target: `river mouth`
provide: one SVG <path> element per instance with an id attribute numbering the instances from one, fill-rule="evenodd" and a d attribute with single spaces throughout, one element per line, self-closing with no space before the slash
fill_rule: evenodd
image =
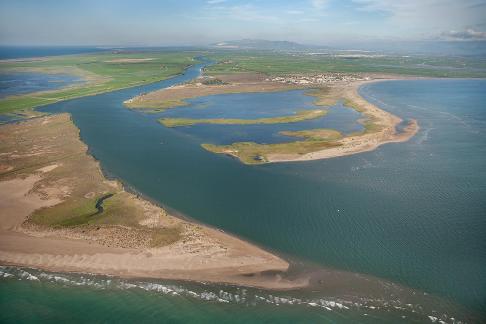
<path id="1" fill-rule="evenodd" d="M 446 120 L 430 121 L 430 115 L 421 115 L 419 110 L 411 110 L 410 116 L 425 121 L 425 127 L 411 143 L 387 146 L 375 152 L 331 160 L 250 167 L 228 158 L 214 155 L 201 149 L 199 139 L 189 134 L 159 125 L 152 116 L 123 108 L 122 102 L 141 92 L 170 85 L 175 80 L 167 80 L 156 84 L 58 103 L 39 110 L 50 112 L 70 111 L 76 125 L 80 128 L 82 140 L 90 146 L 90 151 L 111 174 L 152 199 L 210 225 L 220 228 L 277 251 L 306 260 L 354 271 L 370 273 L 456 298 L 466 304 L 479 303 L 480 294 L 471 301 L 466 290 L 477 291 L 481 284 L 473 280 L 464 282 L 462 288 L 455 284 L 462 274 L 459 266 L 453 266 L 441 238 L 444 232 L 453 231 L 454 244 L 447 243 L 448 251 L 467 251 L 467 246 L 458 243 L 465 238 L 441 217 L 432 218 L 427 215 L 446 215 L 452 217 L 462 214 L 461 210 L 469 210 L 472 220 L 463 227 L 475 222 L 483 205 L 470 209 L 464 204 L 465 200 L 450 202 L 436 199 L 443 194 L 444 181 L 453 180 L 443 176 L 453 169 L 452 165 L 437 164 L 430 152 L 442 157 L 444 148 L 425 138 L 426 134 L 433 134 Z M 175 81 L 180 82 L 198 75 L 200 66 Z M 471 278 L 477 278 L 474 272 L 481 268 L 481 264 L 473 263 L 473 267 L 463 270 L 472 273 Z M 465 240 L 472 244 L 473 239 L 482 242 L 480 228 L 474 232 L 478 237 Z M 478 170 L 477 161 L 473 159 L 469 169 Z M 410 109 L 403 106 L 396 109 L 397 114 Z M 437 262 L 438 255 L 448 262 Z M 478 192 L 483 192 L 482 187 L 476 185 Z M 477 147 L 482 148 L 481 143 L 474 142 Z M 446 274 L 442 269 L 453 269 Z M 465 179 L 472 180 L 468 172 Z M 439 174 L 441 181 L 435 180 Z M 422 185 L 417 191 L 417 183 Z"/>

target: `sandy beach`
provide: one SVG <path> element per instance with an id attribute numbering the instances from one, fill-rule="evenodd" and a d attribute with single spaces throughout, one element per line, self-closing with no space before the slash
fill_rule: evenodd
<path id="1" fill-rule="evenodd" d="M 308 280 L 301 279 L 294 281 L 284 279 L 284 273 L 289 267 L 288 262 L 254 245 L 215 229 L 169 215 L 165 210 L 124 190 L 119 182 L 105 180 L 98 163 L 88 154 L 86 145 L 79 140 L 79 132 L 70 119 L 68 113 L 37 118 L 15 124 L 0 126 L 1 151 L 0 156 L 0 263 L 65 272 L 82 272 L 127 277 L 142 277 L 219 282 L 275 289 L 288 289 L 305 286 Z M 80 209 L 79 201 L 90 205 L 94 198 L 109 192 L 114 196 L 106 201 L 104 212 L 99 215 L 93 213 L 85 223 L 67 226 L 65 221 L 80 220 L 73 215 Z"/>
<path id="2" fill-rule="evenodd" d="M 374 124 L 379 125 L 381 129 L 373 132 L 366 132 L 352 136 L 348 136 L 335 142 L 341 145 L 302 155 L 283 155 L 275 154 L 267 156 L 269 162 L 279 162 L 304 161 L 324 159 L 355 154 L 374 150 L 385 143 L 403 142 L 407 141 L 418 132 L 419 126 L 416 120 L 411 120 L 407 126 L 399 134 L 396 130 L 396 126 L 400 124 L 403 120 L 396 116 L 379 108 L 366 100 L 360 95 L 358 91 L 361 86 L 368 83 L 377 82 L 373 80 L 371 81 L 365 81 L 351 82 L 347 84 L 335 86 L 329 97 L 332 101 L 339 97 L 350 102 L 359 107 L 358 111 L 362 112 L 368 119 L 373 120 Z M 317 104 L 321 104 L 318 99 Z"/>

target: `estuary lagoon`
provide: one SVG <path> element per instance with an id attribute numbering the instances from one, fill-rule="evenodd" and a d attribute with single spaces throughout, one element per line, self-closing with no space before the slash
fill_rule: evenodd
<path id="1" fill-rule="evenodd" d="M 362 114 L 346 106 L 341 102 L 331 107 L 318 106 L 314 104 L 315 98 L 307 94 L 307 90 L 292 90 L 288 91 L 265 93 L 249 93 L 214 95 L 187 100 L 188 106 L 173 108 L 160 113 L 149 115 L 155 118 L 188 118 L 203 119 L 207 118 L 238 119 L 255 119 L 288 116 L 307 110 L 325 109 L 327 112 L 325 116 L 300 122 L 260 125 L 216 125 L 200 124 L 177 128 L 183 133 L 194 136 L 196 140 L 205 143 L 222 145 L 237 142 L 277 143 L 294 141 L 296 137 L 286 136 L 279 133 L 283 131 L 296 131 L 309 129 L 326 128 L 333 129 L 345 134 L 362 131 L 363 127 L 358 121 L 362 116 Z"/>
<path id="2" fill-rule="evenodd" d="M 336 287 L 327 291 L 282 293 L 245 289 L 246 299 L 259 300 L 237 310 L 233 301 L 241 297 L 243 288 L 201 284 L 174 283 L 183 290 L 190 290 L 196 294 L 179 292 L 167 283 L 152 283 L 151 289 L 137 288 L 138 282 L 109 284 L 97 282 L 108 279 L 87 276 L 64 279 L 100 283 L 61 290 L 63 279 L 42 279 L 53 275 L 8 268 L 2 270 L 9 276 L 26 280 L 5 280 L 4 287 L 14 297 L 9 307 L 14 307 L 28 296 L 27 303 L 40 304 L 47 310 L 52 307 L 44 296 L 70 301 L 69 305 L 97 304 L 103 299 L 103 306 L 97 313 L 110 309 L 119 311 L 120 319 L 129 321 L 136 313 L 139 320 L 146 309 L 147 320 L 170 316 L 174 319 L 197 319 L 203 322 L 234 319 L 235 311 L 242 320 L 264 321 L 271 318 L 291 321 L 358 320 L 362 322 L 408 322 L 430 320 L 437 317 L 452 323 L 451 316 L 461 318 L 463 313 L 443 300 L 439 311 L 433 294 L 466 306 L 471 312 L 484 314 L 486 283 L 482 271 L 486 264 L 486 226 L 484 218 L 486 207 L 485 135 L 486 111 L 486 80 L 425 80 L 382 82 L 363 86 L 362 95 L 382 108 L 405 119 L 416 118 L 421 128 L 419 133 L 407 143 L 385 145 L 371 152 L 326 160 L 249 166 L 229 157 L 213 154 L 202 149 L 200 143 L 215 136 L 191 134 L 186 129 L 170 129 L 160 125 L 152 115 L 126 109 L 121 103 L 135 95 L 191 79 L 200 73 L 200 65 L 191 68 L 183 75 L 155 84 L 57 103 L 39 110 L 51 112 L 68 111 L 81 131 L 81 137 L 109 175 L 119 178 L 130 188 L 184 215 L 235 234 L 287 257 L 294 262 L 296 270 L 324 267 L 369 274 L 419 289 L 416 293 L 383 280 L 382 289 L 370 288 L 366 307 L 366 276 L 356 275 L 357 287 L 351 287 L 341 278 L 349 278 L 349 272 L 335 275 Z M 84 312 L 69 310 L 69 316 L 85 316 Z M 170 113 L 179 113 L 188 108 L 181 107 Z M 121 310 L 119 304 L 132 305 Z"/>
<path id="3" fill-rule="evenodd" d="M 75 76 L 67 74 L 57 74 L 37 73 L 27 72 L 3 73 L 0 73 L 0 98 L 14 95 L 18 95 L 35 92 L 42 91 L 52 90 L 61 88 L 78 83 L 84 82 L 83 80 Z"/>

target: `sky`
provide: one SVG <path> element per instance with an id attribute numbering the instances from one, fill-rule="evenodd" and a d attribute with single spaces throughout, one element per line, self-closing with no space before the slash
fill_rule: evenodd
<path id="1" fill-rule="evenodd" d="M 486 0 L 279 0 L 78 0 L 0 0 L 0 45 L 113 45 L 138 46 L 204 45 L 221 41 L 247 38 L 294 41 L 306 44 L 325 45 L 342 42 L 377 40 L 395 40 L 399 41 L 416 40 L 486 40 Z"/>

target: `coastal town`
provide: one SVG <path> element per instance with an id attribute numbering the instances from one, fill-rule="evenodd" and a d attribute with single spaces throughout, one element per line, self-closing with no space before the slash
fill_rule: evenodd
<path id="1" fill-rule="evenodd" d="M 330 73 L 324 73 L 309 75 L 294 75 L 296 74 L 289 75 L 279 76 L 267 78 L 265 81 L 277 82 L 282 83 L 301 85 L 324 84 L 343 82 L 362 81 L 371 79 L 369 77 L 365 77 L 359 74 L 337 73 L 332 72 Z"/>

